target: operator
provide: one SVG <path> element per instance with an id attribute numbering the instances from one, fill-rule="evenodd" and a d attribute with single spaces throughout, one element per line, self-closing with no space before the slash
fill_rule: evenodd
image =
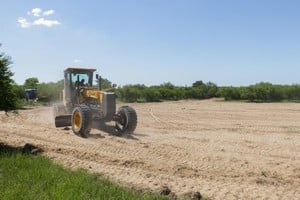
<path id="1" fill-rule="evenodd" d="M 82 79 L 79 84 L 79 86 L 84 86 L 85 84 L 84 85 L 85 80 L 83 79 Z"/>

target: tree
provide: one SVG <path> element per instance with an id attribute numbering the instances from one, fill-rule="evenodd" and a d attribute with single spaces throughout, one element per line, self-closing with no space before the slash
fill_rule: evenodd
<path id="1" fill-rule="evenodd" d="M 199 81 L 197 81 L 192 84 L 192 87 L 205 87 L 206 86 L 204 82 L 201 80 Z"/>
<path id="2" fill-rule="evenodd" d="M 217 96 L 218 88 L 216 84 L 211 82 L 208 82 L 206 85 L 207 92 L 206 97 L 208 98 L 212 98 Z"/>
<path id="3" fill-rule="evenodd" d="M 105 89 L 103 90 L 112 88 L 112 84 L 110 80 L 109 82 L 109 80 L 105 78 L 101 78 L 101 89 Z M 99 84 L 99 80 L 96 80 L 97 84 L 98 87 Z"/>
<path id="4" fill-rule="evenodd" d="M 138 84 L 134 85 L 126 85 L 121 88 L 120 87 L 117 91 L 117 95 L 119 99 L 120 98 L 122 101 L 129 102 L 137 102 L 141 99 L 143 98 L 143 92 L 146 88 L 146 86 Z"/>
<path id="5" fill-rule="evenodd" d="M 38 95 L 38 97 L 39 101 L 48 102 L 52 101 L 56 101 L 59 99 L 61 91 L 63 90 L 64 86 L 64 80 L 59 80 L 61 81 L 46 83 L 41 83 L 37 85 Z"/>
<path id="6" fill-rule="evenodd" d="M 6 53 L 1 52 L 0 55 L 0 110 L 4 110 L 6 113 L 10 110 L 14 110 L 17 106 L 17 102 L 18 100 L 14 90 L 14 82 L 12 78 L 13 74 L 10 70 L 9 66 L 12 64 L 11 58 L 8 56 L 4 54 Z M 1 43 L 0 46 L 1 48 Z"/>
<path id="7" fill-rule="evenodd" d="M 222 97 L 226 98 L 224 99 L 227 100 L 239 100 L 241 99 L 240 94 L 240 88 L 238 87 L 226 87 L 222 88 L 220 92 Z"/>
<path id="8" fill-rule="evenodd" d="M 144 92 L 144 95 L 146 102 L 159 102 L 161 98 L 161 94 L 160 93 L 157 89 L 158 88 L 156 88 L 152 86 L 153 87 L 146 88 Z"/>
<path id="9" fill-rule="evenodd" d="M 25 80 L 24 87 L 27 89 L 33 89 L 37 88 L 37 86 L 39 82 L 38 78 L 34 77 L 30 78 L 29 78 Z"/>

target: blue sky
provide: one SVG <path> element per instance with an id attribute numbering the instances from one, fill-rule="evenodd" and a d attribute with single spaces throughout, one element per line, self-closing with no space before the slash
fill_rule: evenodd
<path id="1" fill-rule="evenodd" d="M 105 0 L 25 0 L 0 0 L 1 6 L 0 23 L 1 27 L 0 34 L 1 51 L 11 56 L 14 63 L 10 69 L 15 73 L 14 78 L 18 84 L 23 84 L 26 78 L 36 77 L 42 82 L 56 81 L 63 78 L 63 69 L 70 66 L 85 66 L 95 68 L 105 77 L 118 85 L 133 84 L 139 83 L 149 85 L 156 85 L 166 82 L 170 82 L 176 85 L 190 85 L 197 80 L 210 81 L 222 86 L 227 85 L 237 86 L 254 84 L 261 81 L 266 81 L 278 84 L 300 84 L 300 1 L 295 0 Z"/>

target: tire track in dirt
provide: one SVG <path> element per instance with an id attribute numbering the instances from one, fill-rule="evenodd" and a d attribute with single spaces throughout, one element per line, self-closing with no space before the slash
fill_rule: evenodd
<path id="1" fill-rule="evenodd" d="M 131 156 L 132 160 L 117 160 L 119 159 L 110 160 L 111 156 L 114 155 L 114 157 L 121 154 L 121 158 L 128 155 L 132 151 L 126 151 L 117 149 L 113 146 L 103 147 L 100 155 L 94 152 L 98 152 L 99 148 L 95 146 L 85 145 L 79 144 L 73 145 L 61 143 L 64 146 L 73 147 L 70 149 L 60 149 L 56 155 L 60 154 L 62 155 L 57 157 L 63 157 L 69 165 L 73 166 L 81 165 L 82 167 L 95 168 L 87 165 L 92 163 L 95 167 L 95 161 L 101 161 L 102 164 L 96 168 L 103 168 L 103 164 L 107 170 L 100 170 L 99 172 L 111 174 L 110 170 L 114 171 L 118 170 L 121 171 L 125 171 L 123 166 L 131 168 L 131 171 L 126 173 L 131 177 L 134 175 L 142 176 L 142 174 L 145 174 L 149 184 L 153 182 L 153 187 L 161 184 L 150 177 L 154 177 L 154 173 L 151 173 L 151 171 L 146 171 L 139 169 L 144 167 L 149 168 L 154 166 L 145 166 L 145 164 L 140 157 L 136 158 Z M 166 170 L 160 170 L 165 176 L 163 177 L 167 180 L 171 180 L 171 175 L 176 176 L 184 178 L 210 178 L 211 182 L 214 177 L 203 176 L 201 172 L 205 172 L 212 171 L 208 174 L 213 174 L 218 176 L 220 178 L 224 172 L 227 172 L 226 177 L 235 177 L 235 174 L 228 174 L 229 170 L 228 169 L 224 170 L 217 167 L 213 167 L 208 165 L 204 166 L 199 166 L 198 164 L 198 169 L 194 169 L 185 165 L 189 159 L 188 157 L 187 160 L 183 160 L 183 165 L 178 164 L 178 160 L 174 160 L 175 163 L 171 163 L 176 167 L 171 168 L 167 171 L 171 171 L 170 176 L 166 176 L 167 172 Z M 160 155 L 166 155 L 165 151 L 169 151 L 168 149 L 161 151 L 152 151 L 156 148 L 151 148 L 150 154 L 157 154 L 156 158 L 160 160 Z M 33 141 L 29 141 L 33 143 L 36 139 L 40 139 L 46 142 L 46 146 L 50 143 L 53 143 L 48 146 L 53 146 L 53 144 L 57 144 L 57 141 L 46 140 L 42 138 L 38 137 L 32 137 Z M 170 157 L 177 156 L 183 157 L 182 152 L 177 153 L 169 155 Z M 26 135 L 18 134 L 17 133 L 18 137 L 28 138 Z M 180 189 L 185 185 L 185 181 L 180 182 L 184 184 L 179 184 Z M 174 191 L 177 186 L 178 188 L 178 183 L 172 187 Z M 203 160 L 203 163 L 208 163 L 204 161 L 212 162 L 210 158 L 209 160 Z M 137 155 L 145 153 L 143 152 L 137 152 Z M 108 151 L 109 155 L 104 156 Z M 116 177 L 122 176 L 119 173 Z M 128 183 L 133 184 L 130 180 Z M 236 172 L 233 170 L 231 171 L 234 173 Z M 134 185 L 140 187 L 140 185 Z M 86 147 L 91 146 L 88 148 Z"/>
<path id="2" fill-rule="evenodd" d="M 180 195 L 187 192 L 198 191 L 214 199 L 251 199 L 255 198 L 288 199 L 300 197 L 300 193 L 297 189 L 300 185 L 300 153 L 300 148 L 298 128 L 299 124 L 295 117 L 300 117 L 296 110 L 299 104 L 269 104 L 265 105 L 216 102 L 212 101 L 180 101 L 174 102 L 132 105 L 136 108 L 139 118 L 139 124 L 135 135 L 129 138 L 122 138 L 111 136 L 99 130 L 92 130 L 91 137 L 87 139 L 77 137 L 68 130 L 57 129 L 53 128 L 52 115 L 49 108 L 42 107 L 32 110 L 20 111 L 20 115 L 7 117 L 1 114 L 0 134 L 1 140 L 10 144 L 21 145 L 25 143 L 31 143 L 45 148 L 45 154 L 57 161 L 73 168 L 83 167 L 92 171 L 103 173 L 117 182 L 127 185 L 132 185 L 139 188 L 150 188 L 157 191 L 161 186 L 166 185 L 174 192 Z"/>

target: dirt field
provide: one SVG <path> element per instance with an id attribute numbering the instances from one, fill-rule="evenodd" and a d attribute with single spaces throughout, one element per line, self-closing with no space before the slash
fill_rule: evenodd
<path id="1" fill-rule="evenodd" d="M 51 107 L 42 107 L 20 111 L 19 115 L 12 114 L 8 117 L 1 112 L 0 133 L 0 141 L 13 145 L 23 145 L 28 142 L 44 149 L 46 155 L 61 163 L 74 168 L 81 167 L 97 172 L 103 173 L 113 180 L 126 186 L 133 186 L 139 188 L 149 188 L 157 192 L 163 186 L 167 186 L 177 195 L 199 191 L 205 196 L 215 199 L 300 199 L 300 104 L 292 103 L 268 103 L 264 104 L 227 102 L 209 100 L 207 101 L 186 101 L 140 104 L 131 104 L 138 112 L 138 126 L 135 134 L 126 138 L 113 136 L 109 134 L 111 127 L 105 128 L 107 132 L 96 129 L 92 130 L 90 137 L 86 139 L 75 136 L 71 130 L 55 129 L 53 120 Z"/>

